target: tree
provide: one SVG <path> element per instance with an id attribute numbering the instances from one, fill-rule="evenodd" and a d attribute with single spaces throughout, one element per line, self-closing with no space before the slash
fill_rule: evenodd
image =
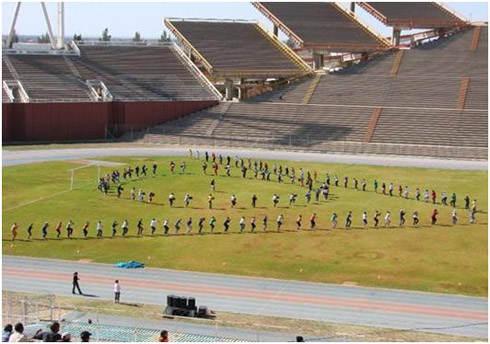
<path id="1" fill-rule="evenodd" d="M 50 41 L 48 33 L 46 33 L 42 35 L 37 38 L 38 43 L 49 43 Z"/>
<path id="2" fill-rule="evenodd" d="M 133 42 L 141 42 L 141 37 L 139 32 L 135 32 L 135 34 L 133 38 Z"/>
<path id="3" fill-rule="evenodd" d="M 12 38 L 12 43 L 17 43 L 19 42 L 19 38 L 15 30 L 14 28 Z"/>
<path id="4" fill-rule="evenodd" d="M 82 39 L 82 35 L 80 34 L 77 35 L 76 32 L 73 37 L 73 41 L 80 41 L 84 40 Z"/>
<path id="5" fill-rule="evenodd" d="M 106 42 L 111 40 L 111 35 L 109 35 L 108 28 L 107 29 L 106 27 L 102 33 L 102 37 L 98 40 Z"/>
<path id="6" fill-rule="evenodd" d="M 165 30 L 164 30 L 161 36 L 158 41 L 159 42 L 168 42 L 170 41 L 170 37 Z"/>

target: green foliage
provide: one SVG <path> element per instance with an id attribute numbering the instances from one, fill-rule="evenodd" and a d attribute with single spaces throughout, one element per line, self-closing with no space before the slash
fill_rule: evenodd
<path id="1" fill-rule="evenodd" d="M 170 34 L 169 36 L 165 30 L 164 30 L 158 41 L 159 42 L 170 42 Z"/>
<path id="2" fill-rule="evenodd" d="M 135 32 L 135 34 L 133 38 L 133 42 L 139 42 L 143 41 L 141 39 L 141 37 L 139 32 Z"/>
<path id="3" fill-rule="evenodd" d="M 125 260 L 140 260 L 150 266 L 167 268 L 334 283 L 354 282 L 360 285 L 487 296 L 488 233 L 487 220 L 487 172 L 481 172 L 275 161 L 276 163 L 318 172 L 318 180 L 324 181 L 326 171 L 342 179 L 345 175 L 359 179 L 366 178 L 368 187 L 366 192 L 349 188 L 331 186 L 331 198 L 306 204 L 304 194 L 307 190 L 288 181 L 278 184 L 273 174 L 269 182 L 255 179 L 251 170 L 243 180 L 239 170 L 233 166 L 230 178 L 221 165 L 217 178 L 211 175 L 211 165 L 205 176 L 201 170 L 202 154 L 201 161 L 187 158 L 137 157 L 103 158 L 108 161 L 126 163 L 132 166 L 146 164 L 149 169 L 147 177 L 134 178 L 125 183 L 122 197 L 118 199 L 113 188 L 107 197 L 96 189 L 97 168 L 93 167 L 76 170 L 75 191 L 61 193 L 70 186 L 70 169 L 81 165 L 65 162 L 48 162 L 3 168 L 3 253 L 76 260 L 85 259 L 108 263 Z M 457 194 L 459 225 L 450 225 L 451 207 L 437 204 L 440 214 L 437 226 L 431 226 L 429 215 L 435 206 L 412 199 L 416 187 L 437 191 Z M 410 199 L 386 196 L 373 191 L 373 179 L 383 182 L 410 186 Z M 463 198 L 467 195 L 478 200 L 477 225 L 468 225 L 468 214 L 463 208 Z M 392 214 L 392 228 L 372 228 L 372 216 L 376 208 L 384 214 L 389 209 Z M 63 222 L 63 239 L 66 235 L 64 229 L 69 219 L 75 222 L 75 240 L 56 239 L 54 228 L 59 221 Z M 131 187 L 156 194 L 153 205 L 130 200 Z M 111 235 L 110 225 L 114 219 L 119 222 L 117 238 L 94 239 L 97 220 L 103 221 L 105 238 Z M 211 191 L 210 182 L 213 177 L 216 181 L 215 199 L 212 211 L 207 208 L 207 197 Z M 15 220 L 19 225 L 19 241 L 10 242 L 10 226 Z M 345 231 L 343 224 L 348 210 L 353 211 L 353 228 Z M 407 213 L 407 226 L 398 228 L 398 212 L 403 208 Z M 158 221 L 157 236 L 149 236 L 149 222 L 154 216 Z M 314 211 L 318 215 L 317 230 L 309 230 L 308 219 Z M 421 223 L 418 228 L 411 227 L 411 213 L 418 209 Z M 197 222 L 200 217 L 206 217 L 205 234 L 197 235 Z M 25 230 L 31 221 L 34 225 L 33 241 L 25 241 Z M 129 221 L 129 237 L 122 238 L 120 226 L 125 218 Z M 90 220 L 89 239 L 80 239 L 82 225 Z M 340 216 L 338 229 L 331 229 L 330 216 L 334 211 Z M 163 236 L 162 221 L 168 217 L 171 224 L 170 236 Z M 48 240 L 40 240 L 43 221 L 49 221 Z M 136 223 L 142 217 L 145 237 L 136 237 Z M 232 218 L 230 233 L 223 234 L 223 222 L 226 215 Z M 275 220 L 280 213 L 284 214 L 284 223 L 280 233 L 276 231 Z M 246 233 L 238 234 L 238 222 L 241 216 L 246 217 Z M 217 217 L 215 234 L 210 235 L 208 221 L 211 216 Z M 262 232 L 261 219 L 265 213 L 269 218 L 269 229 L 267 233 Z M 368 212 L 370 227 L 362 228 L 361 217 L 363 210 Z M 193 217 L 193 235 L 186 235 L 185 221 Z M 184 208 L 183 199 L 187 191 L 194 197 L 189 208 Z M 173 222 L 182 217 L 182 227 L 178 235 L 174 234 Z M 288 200 L 291 191 L 298 194 L 297 204 L 289 207 Z M 257 234 L 250 233 L 250 218 L 257 217 Z M 303 214 L 303 230 L 297 231 L 295 222 L 299 214 Z M 173 191 L 177 198 L 175 206 L 169 207 L 167 196 Z M 230 208 L 230 197 L 233 192 L 239 201 L 235 209 Z M 281 197 L 278 207 L 272 206 L 272 196 L 275 192 Z M 257 208 L 251 208 L 251 197 L 254 192 L 258 197 Z M 187 163 L 186 174 L 180 173 L 179 166 L 184 159 Z M 153 177 L 151 171 L 153 160 L 158 164 L 157 176 Z M 103 174 L 122 167 L 100 167 Z M 175 173 L 170 173 L 169 164 L 172 159 L 176 164 Z"/>
<path id="4" fill-rule="evenodd" d="M 81 34 L 78 34 L 77 36 L 76 32 L 73 37 L 73 40 L 76 41 L 82 41 L 83 39 Z"/>
<path id="5" fill-rule="evenodd" d="M 106 42 L 111 40 L 111 35 L 109 35 L 109 31 L 108 28 L 105 28 L 102 33 L 102 35 L 100 39 L 98 40 Z"/>
<path id="6" fill-rule="evenodd" d="M 37 38 L 38 43 L 49 43 L 50 41 L 48 33 L 44 33 L 46 34 L 43 34 Z"/>

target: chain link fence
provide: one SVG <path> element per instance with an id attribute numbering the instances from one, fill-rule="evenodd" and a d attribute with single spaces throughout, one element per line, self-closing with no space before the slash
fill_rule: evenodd
<path id="1" fill-rule="evenodd" d="M 138 141 L 143 143 L 184 145 L 222 147 L 259 148 L 264 149 L 349 154 L 385 155 L 425 157 L 455 159 L 475 159 L 486 160 L 488 156 L 488 147 L 440 146 L 380 143 L 369 143 L 348 141 L 330 140 L 328 136 L 311 136 L 307 134 L 297 135 L 271 131 L 268 135 L 241 135 L 243 136 L 220 134 L 214 134 L 187 132 L 184 126 L 163 125 L 152 127 L 133 125 L 115 125 L 106 127 L 105 141 L 131 142 Z"/>

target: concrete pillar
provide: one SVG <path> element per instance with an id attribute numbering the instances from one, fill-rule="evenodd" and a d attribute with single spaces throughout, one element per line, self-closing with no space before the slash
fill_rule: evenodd
<path id="1" fill-rule="evenodd" d="M 315 70 L 322 69 L 324 65 L 324 55 L 322 54 L 317 53 L 313 52 L 313 67 Z"/>
<path id="2" fill-rule="evenodd" d="M 278 37 L 278 26 L 274 25 L 273 28 L 273 33 L 275 37 Z"/>
<path id="3" fill-rule="evenodd" d="M 232 100 L 233 96 L 234 85 L 233 84 L 233 80 L 227 79 L 225 82 L 225 100 Z"/>
<path id="4" fill-rule="evenodd" d="M 397 45 L 401 44 L 400 43 L 401 29 L 394 27 L 393 30 L 392 40 L 392 44 Z"/>
<path id="5" fill-rule="evenodd" d="M 355 11 L 355 2 L 351 2 L 350 5 L 350 11 L 354 13 Z"/>

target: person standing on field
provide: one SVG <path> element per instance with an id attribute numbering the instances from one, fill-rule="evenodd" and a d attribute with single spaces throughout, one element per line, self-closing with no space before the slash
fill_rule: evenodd
<path id="1" fill-rule="evenodd" d="M 451 214 L 452 220 L 452 224 L 455 225 L 457 224 L 457 215 L 456 208 L 453 208 L 452 215 Z"/>
<path id="2" fill-rule="evenodd" d="M 18 234 L 18 226 L 16 222 L 15 221 L 11 227 L 11 231 L 12 241 L 16 241 L 15 240 Z"/>
<path id="3" fill-rule="evenodd" d="M 283 214 L 280 214 L 278 217 L 276 223 L 277 221 L 277 230 L 279 233 L 280 229 L 281 225 L 282 225 L 283 219 L 284 219 Z"/>
<path id="4" fill-rule="evenodd" d="M 33 224 L 32 222 L 28 227 L 27 229 L 28 239 L 29 240 L 30 240 L 32 236 L 32 232 Z"/>
<path id="5" fill-rule="evenodd" d="M 263 226 L 263 230 L 265 233 L 267 229 L 267 225 L 268 219 L 267 215 L 264 215 L 262 221 Z"/>
<path id="6" fill-rule="evenodd" d="M 115 219 L 112 223 L 111 228 L 112 226 L 112 237 L 114 237 L 116 235 L 118 222 Z"/>
<path id="7" fill-rule="evenodd" d="M 150 221 L 151 235 L 154 235 L 155 232 L 157 227 L 157 222 L 155 218 L 152 218 L 151 223 Z"/>
<path id="8" fill-rule="evenodd" d="M 385 216 L 385 226 L 386 228 L 390 227 L 391 221 L 391 215 L 389 211 L 388 210 Z"/>
<path id="9" fill-rule="evenodd" d="M 97 226 L 97 236 L 98 238 L 102 238 L 102 234 L 103 228 L 101 221 L 98 221 Z"/>
<path id="10" fill-rule="evenodd" d="M 379 221 L 379 216 L 381 216 L 381 213 L 377 210 L 376 209 L 375 214 L 373 218 L 374 222 L 374 227 L 377 228 Z"/>
<path id="11" fill-rule="evenodd" d="M 335 229 L 337 225 L 337 219 L 338 217 L 336 213 L 334 212 L 332 215 L 331 220 L 332 228 Z"/>
<path id="12" fill-rule="evenodd" d="M 61 220 L 56 227 L 55 230 L 57 233 L 57 238 L 59 238 L 61 234 L 62 224 Z"/>
<path id="13" fill-rule="evenodd" d="M 413 217 L 413 226 L 415 227 L 417 226 L 419 222 L 418 215 L 418 211 L 414 211 L 413 214 L 412 219 Z"/>
<path id="14" fill-rule="evenodd" d="M 128 221 L 125 219 L 123 222 L 122 226 L 121 227 L 122 231 L 122 235 L 125 236 L 128 232 Z"/>
<path id="15" fill-rule="evenodd" d="M 43 239 L 46 239 L 47 233 L 47 229 L 49 226 L 48 222 L 45 222 L 42 227 L 42 235 Z"/>

